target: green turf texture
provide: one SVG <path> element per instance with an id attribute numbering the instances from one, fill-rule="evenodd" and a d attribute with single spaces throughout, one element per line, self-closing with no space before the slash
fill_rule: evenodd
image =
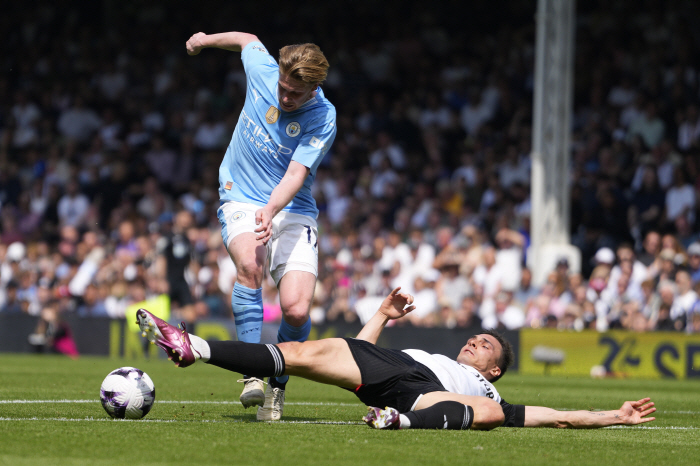
<path id="1" fill-rule="evenodd" d="M 516 429 L 499 428 L 489 432 L 463 431 L 376 431 L 359 422 L 366 409 L 346 390 L 292 378 L 288 386 L 284 423 L 255 422 L 255 409 L 244 410 L 237 402 L 242 385 L 235 382 L 240 375 L 203 364 L 180 370 L 165 360 L 135 361 L 88 357 L 72 360 L 58 356 L 0 354 L 0 400 L 95 400 L 87 403 L 0 403 L 0 465 L 226 465 L 283 464 L 293 466 L 312 464 L 384 465 L 497 464 L 520 465 L 560 464 L 655 464 L 700 464 L 700 381 L 601 380 L 508 374 L 495 385 L 503 397 L 511 403 L 548 406 L 561 409 L 616 409 L 625 401 L 650 396 L 657 406 L 656 421 L 643 425 L 655 429 L 611 428 L 596 430 Z M 147 372 L 156 385 L 156 403 L 147 417 L 139 421 L 110 420 L 99 403 L 99 386 L 109 371 L 122 366 L 135 366 Z M 193 401 L 197 403 L 168 403 L 164 401 Z"/>

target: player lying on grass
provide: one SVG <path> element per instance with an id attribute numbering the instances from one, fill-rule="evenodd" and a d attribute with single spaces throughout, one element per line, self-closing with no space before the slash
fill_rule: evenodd
<path id="1" fill-rule="evenodd" d="M 649 398 L 625 402 L 619 410 L 605 411 L 559 411 L 545 407 L 512 405 L 502 399 L 493 385 L 506 371 L 513 358 L 512 347 L 499 334 L 489 331 L 470 338 L 454 360 L 442 355 L 432 355 L 420 350 L 397 350 L 381 348 L 374 344 L 388 321 L 402 317 L 414 309 L 412 295 L 401 293 L 397 287 L 383 302 L 378 311 L 355 338 L 333 338 L 314 341 L 259 344 L 234 341 L 207 341 L 187 332 L 184 324 L 178 329 L 143 309 L 137 311 L 137 319 L 145 337 L 165 350 L 178 367 L 186 367 L 199 360 L 231 371 L 262 377 L 286 375 L 297 376 L 351 390 L 370 409 L 364 420 L 371 426 L 377 428 L 491 429 L 499 426 L 528 427 L 594 428 L 615 425 L 633 425 L 655 420 L 648 416 L 656 410 Z"/>

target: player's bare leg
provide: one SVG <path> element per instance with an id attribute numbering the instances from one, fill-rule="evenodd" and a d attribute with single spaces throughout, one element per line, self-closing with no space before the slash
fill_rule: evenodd
<path id="1" fill-rule="evenodd" d="M 361 373 L 346 341 L 340 338 L 331 338 L 321 340 L 301 342 L 290 342 L 277 344 L 285 359 L 285 374 L 297 376 L 321 383 L 333 385 L 344 388 L 354 389 L 362 383 Z"/>
<path id="2" fill-rule="evenodd" d="M 266 247 L 256 240 L 256 233 L 249 232 L 239 234 L 230 240 L 227 250 L 237 269 L 237 281 L 242 284 L 250 288 L 259 288 L 262 286 L 263 272 L 267 255 Z"/>
<path id="3" fill-rule="evenodd" d="M 238 339 L 240 341 L 259 343 L 262 327 L 262 307 L 261 288 L 266 257 L 266 247 L 256 240 L 256 233 L 242 233 L 234 237 L 228 245 L 228 252 L 237 269 L 237 277 L 232 294 L 232 303 Z M 265 391 L 263 379 L 245 376 L 238 382 L 244 382 L 244 387 L 240 396 L 240 400 L 244 408 L 263 405 L 265 400 Z"/>

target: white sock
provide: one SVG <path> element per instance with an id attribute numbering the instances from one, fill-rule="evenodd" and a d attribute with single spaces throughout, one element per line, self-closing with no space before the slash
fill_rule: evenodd
<path id="1" fill-rule="evenodd" d="M 400 414 L 399 416 L 400 422 L 400 429 L 409 429 L 411 425 L 411 424 L 409 420 L 404 414 Z"/>
<path id="2" fill-rule="evenodd" d="M 211 355 L 211 351 L 209 346 L 207 342 L 203 339 L 193 334 L 189 334 L 189 336 L 192 348 L 194 351 L 196 357 L 198 354 L 199 358 L 204 362 L 206 362 L 210 359 Z"/>

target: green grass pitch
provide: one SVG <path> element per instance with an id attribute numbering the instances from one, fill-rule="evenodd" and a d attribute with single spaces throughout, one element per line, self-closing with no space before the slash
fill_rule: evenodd
<path id="1" fill-rule="evenodd" d="M 254 409 L 245 410 L 237 402 L 241 386 L 235 382 L 239 375 L 203 364 L 179 370 L 166 360 L 135 361 L 85 357 L 75 360 L 54 356 L 0 354 L 0 465 L 223 465 L 282 464 L 295 466 L 308 464 L 373 465 L 506 464 L 510 465 L 571 464 L 696 464 L 700 457 L 700 383 L 696 381 L 595 380 L 582 378 L 528 377 L 508 373 L 496 386 L 503 397 L 511 403 L 548 406 L 560 409 L 616 409 L 624 401 L 650 396 L 657 406 L 656 421 L 639 427 L 592 430 L 516 429 L 499 428 L 489 432 L 459 431 L 374 431 L 359 421 L 366 410 L 350 392 L 298 379 L 289 382 L 283 423 L 256 423 Z M 99 405 L 99 384 L 112 369 L 130 364 L 147 372 L 156 385 L 156 403 L 147 417 L 139 421 L 111 420 Z"/>

